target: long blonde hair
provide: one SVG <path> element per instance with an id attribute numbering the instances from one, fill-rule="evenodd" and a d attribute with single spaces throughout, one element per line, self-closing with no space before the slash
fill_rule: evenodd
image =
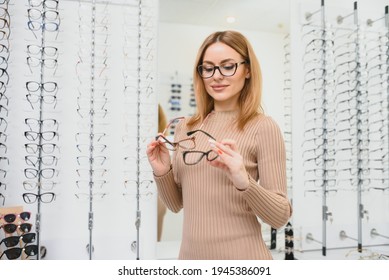
<path id="1" fill-rule="evenodd" d="M 258 60 L 250 43 L 241 33 L 234 31 L 228 30 L 213 33 L 205 39 L 198 52 L 193 73 L 194 88 L 195 92 L 197 107 L 196 113 L 191 118 L 188 122 L 189 127 L 204 121 L 205 117 L 214 109 L 214 100 L 207 92 L 202 78 L 197 71 L 198 66 L 202 64 L 205 52 L 209 46 L 217 42 L 223 43 L 229 46 L 239 53 L 247 63 L 244 65 L 248 65 L 250 73 L 250 77 L 244 81 L 245 83 L 239 98 L 239 111 L 238 126 L 241 130 L 251 119 L 264 112 L 261 105 L 262 91 L 262 76 L 260 66 Z"/>
<path id="2" fill-rule="evenodd" d="M 163 132 L 163 131 L 167 125 L 167 119 L 166 115 L 163 110 L 161 105 L 159 103 L 158 106 L 158 131 L 159 133 Z"/>

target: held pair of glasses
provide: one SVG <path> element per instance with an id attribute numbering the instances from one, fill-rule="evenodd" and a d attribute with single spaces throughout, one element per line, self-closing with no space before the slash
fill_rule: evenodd
<path id="1" fill-rule="evenodd" d="M 216 139 L 208 133 L 200 129 L 189 131 L 187 133 L 188 138 L 183 139 L 176 142 L 173 142 L 167 139 L 164 135 L 169 127 L 174 123 L 176 123 L 185 117 L 180 117 L 174 119 L 169 122 L 167 126 L 164 130 L 160 135 L 156 136 L 156 140 L 164 143 L 166 148 L 171 151 L 175 151 L 179 148 L 184 149 L 183 156 L 184 163 L 187 165 L 195 165 L 199 163 L 204 156 L 209 161 L 215 160 L 218 156 L 218 154 L 212 150 L 206 152 L 194 150 L 196 147 L 195 136 L 191 136 L 195 134 L 195 133 L 200 132 L 206 135 L 215 141 Z"/>

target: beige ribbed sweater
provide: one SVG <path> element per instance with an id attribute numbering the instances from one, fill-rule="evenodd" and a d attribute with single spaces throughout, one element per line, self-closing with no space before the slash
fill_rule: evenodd
<path id="1" fill-rule="evenodd" d="M 240 131 L 234 123 L 238 115 L 236 111 L 222 112 L 212 111 L 201 128 L 210 134 L 218 141 L 225 139 L 232 139 L 236 141 L 239 150 L 244 159 L 245 166 L 250 178 L 250 185 L 246 191 L 238 191 L 223 171 L 207 164 L 205 157 L 196 165 L 188 166 L 183 163 L 182 149 L 175 152 L 172 159 L 172 169 L 166 174 L 155 178 L 159 193 L 168 208 L 175 212 L 184 209 L 183 231 L 179 259 L 272 259 L 271 254 L 262 238 L 260 222 L 264 222 L 275 228 L 283 226 L 291 216 L 292 210 L 286 195 L 286 164 L 284 143 L 280 129 L 273 119 L 263 115 L 259 116 L 247 124 L 244 131 Z M 196 146 L 195 150 L 206 151 L 210 150 L 208 137 L 202 133 L 196 133 Z M 187 127 L 182 120 L 177 126 L 175 133 L 175 141 L 186 138 Z"/>

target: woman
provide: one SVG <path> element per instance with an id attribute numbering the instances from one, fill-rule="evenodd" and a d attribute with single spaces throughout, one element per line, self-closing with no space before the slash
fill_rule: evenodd
<path id="1" fill-rule="evenodd" d="M 206 38 L 199 50 L 194 71 L 194 83 L 197 106 L 197 112 L 193 117 L 182 120 L 177 124 L 173 144 L 160 136 L 150 143 L 147 148 L 147 155 L 152 168 L 159 193 L 168 208 L 175 212 L 184 208 L 183 231 L 179 259 L 272 259 L 271 254 L 263 240 L 261 232 L 261 221 L 276 229 L 285 225 L 292 213 L 286 190 L 286 167 L 285 148 L 281 132 L 274 120 L 263 113 L 261 107 L 261 73 L 258 61 L 248 40 L 241 34 L 235 31 L 214 32 Z M 175 149 L 172 158 L 169 157 L 169 146 Z"/>

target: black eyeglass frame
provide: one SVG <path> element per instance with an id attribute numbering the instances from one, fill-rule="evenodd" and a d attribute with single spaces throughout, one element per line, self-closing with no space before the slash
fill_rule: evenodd
<path id="1" fill-rule="evenodd" d="M 218 158 L 218 157 L 217 153 L 215 157 L 210 157 L 211 152 L 216 153 L 212 150 L 210 150 L 206 152 L 195 150 L 190 150 L 188 151 L 184 151 L 183 154 L 183 160 L 186 165 L 195 165 L 199 163 L 205 155 L 208 161 L 212 161 Z M 200 154 L 200 155 L 199 159 L 194 163 L 188 163 L 186 159 L 187 156 L 191 154 L 196 154 Z M 204 133 L 206 135 L 212 139 L 216 141 L 216 139 L 211 135 L 205 131 L 200 129 L 196 129 L 198 130 L 189 131 L 187 132 L 187 136 L 190 136 L 198 132 Z"/>
<path id="2" fill-rule="evenodd" d="M 231 67 L 232 65 L 234 66 L 234 70 L 232 74 L 227 75 L 223 74 L 223 67 L 222 65 L 216 66 L 215 65 L 211 66 L 209 66 L 213 68 L 212 74 L 209 76 L 205 76 L 202 74 L 202 70 L 204 67 L 204 65 L 202 64 L 197 66 L 197 71 L 200 76 L 204 79 L 207 79 L 213 77 L 217 69 L 222 76 L 227 77 L 229 77 L 234 76 L 239 66 L 243 64 L 247 64 L 249 62 L 246 60 L 243 61 L 235 63 L 231 63 Z M 225 64 L 227 64 L 226 62 Z"/>

